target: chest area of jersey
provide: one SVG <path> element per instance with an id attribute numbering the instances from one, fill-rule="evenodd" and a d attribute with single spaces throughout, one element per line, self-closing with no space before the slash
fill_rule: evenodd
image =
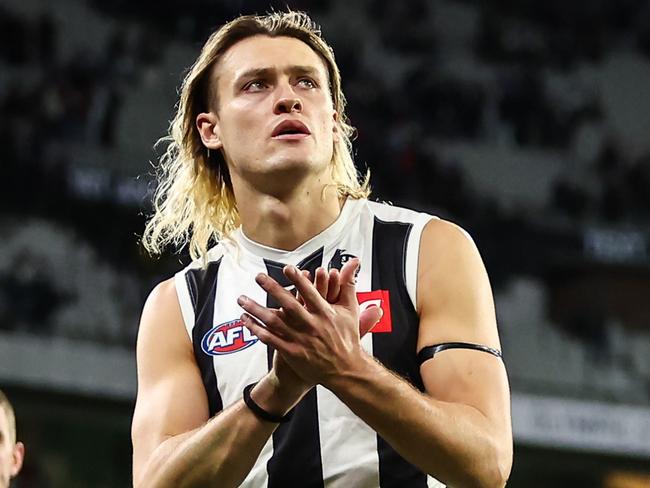
<path id="1" fill-rule="evenodd" d="M 239 398 L 245 385 L 258 380 L 268 372 L 273 363 L 273 351 L 241 323 L 240 318 L 243 312 L 236 300 L 243 294 L 266 308 L 279 308 L 279 303 L 256 283 L 255 278 L 258 273 L 266 273 L 287 290 L 295 293 L 294 286 L 283 274 L 285 264 L 296 265 L 299 269 L 306 270 L 313 276 L 317 268 L 340 269 L 353 258 L 359 258 L 360 266 L 355 276 L 357 300 L 361 311 L 371 306 L 381 307 L 384 313 L 380 323 L 361 339 L 362 348 L 390 368 L 402 374 L 417 376 L 408 357 L 414 359 L 418 326 L 412 305 L 404 285 L 405 240 L 406 232 L 402 232 L 398 240 L 389 235 L 381 240 L 371 226 L 366 229 L 352 229 L 347 240 L 317 249 L 299 259 L 289 259 L 284 262 L 261 258 L 239 259 L 225 255 L 219 267 L 212 296 L 214 307 L 199 314 L 200 319 L 194 326 L 200 330 L 201 347 L 195 349 L 199 362 L 209 360 L 217 379 L 218 388 L 225 400 Z"/>
<path id="2" fill-rule="evenodd" d="M 232 259 L 224 259 L 220 266 L 218 280 L 215 287 L 214 308 L 211 327 L 202 339 L 201 348 L 204 353 L 213 356 L 230 356 L 222 360 L 235 360 L 239 352 L 252 348 L 259 342 L 257 337 L 242 325 L 240 318 L 244 310 L 236 303 L 239 296 L 244 295 L 261 305 L 271 308 L 281 308 L 274 296 L 265 292 L 255 281 L 256 274 L 265 273 L 276 281 L 290 293 L 296 295 L 295 285 L 284 275 L 283 268 L 288 264 L 295 265 L 298 269 L 309 272 L 311 277 L 315 276 L 316 270 L 321 267 L 327 270 L 336 269 L 340 270 L 347 262 L 354 258 L 359 258 L 361 264 L 356 274 L 357 295 L 361 308 L 386 305 L 385 315 L 390 312 L 388 291 L 372 290 L 371 249 L 366 250 L 362 242 L 356 246 L 336 247 L 330 250 L 320 248 L 299 261 L 283 262 L 261 258 L 256 261 L 243 262 Z"/>

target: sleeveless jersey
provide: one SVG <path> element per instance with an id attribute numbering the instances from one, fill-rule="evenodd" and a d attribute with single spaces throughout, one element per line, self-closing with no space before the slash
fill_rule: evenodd
<path id="1" fill-rule="evenodd" d="M 423 386 L 416 359 L 416 345 L 419 322 L 415 307 L 418 255 L 422 228 L 433 216 L 366 200 L 348 199 L 336 221 L 322 232 L 293 251 L 284 251 L 264 246 L 249 240 L 240 229 L 209 251 L 207 266 L 198 260 L 174 276 L 183 317 L 207 394 L 211 416 L 241 399 L 244 387 L 264 376 L 271 367 L 273 351 L 243 327 L 239 319 L 243 311 L 237 304 L 237 297 L 243 294 L 271 308 L 280 306 L 253 281 L 258 272 L 266 273 L 288 289 L 290 284 L 281 271 L 289 263 L 313 273 L 319 266 L 340 268 L 349 259 L 356 256 L 361 260 L 357 277 L 357 294 L 361 308 L 373 304 L 382 306 L 385 314 L 373 331 L 362 338 L 363 349 L 423 392 Z M 248 488 L 324 487 L 337 488 L 439 487 L 444 486 L 405 460 L 384 440 L 330 391 L 319 385 L 307 394 L 296 407 L 291 421 L 279 426 L 263 448 L 253 468 L 241 486 Z"/>

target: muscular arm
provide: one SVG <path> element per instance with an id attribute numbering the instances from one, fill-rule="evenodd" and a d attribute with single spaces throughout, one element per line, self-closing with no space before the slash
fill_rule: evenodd
<path id="1" fill-rule="evenodd" d="M 484 352 L 468 350 L 447 350 L 421 365 L 421 373 L 427 394 L 422 394 L 405 381 L 390 372 L 372 358 L 363 354 L 347 366 L 347 371 L 331 380 L 327 386 L 360 417 L 374 429 L 406 459 L 438 479 L 455 487 L 499 487 L 505 485 L 512 463 L 512 439 L 510 419 L 509 391 L 505 369 L 501 360 Z M 462 230 L 444 221 L 431 221 L 423 232 L 418 273 L 418 310 L 420 318 L 420 332 L 418 348 L 437 343 L 455 341 L 473 342 L 499 348 L 494 309 L 490 287 L 483 264 L 472 241 Z"/>
<path id="2" fill-rule="evenodd" d="M 184 327 L 173 280 L 169 280 L 156 287 L 145 304 L 140 326 L 137 348 L 138 392 L 132 427 L 134 486 L 140 488 L 202 486 L 212 482 L 224 487 L 239 485 L 250 471 L 262 448 L 278 424 L 259 420 L 240 400 L 209 420 L 207 397 L 194 359 L 191 342 Z M 263 378 L 251 394 L 257 403 L 271 413 L 285 414 L 299 399 L 302 393 L 293 388 L 283 387 L 272 373 Z"/>

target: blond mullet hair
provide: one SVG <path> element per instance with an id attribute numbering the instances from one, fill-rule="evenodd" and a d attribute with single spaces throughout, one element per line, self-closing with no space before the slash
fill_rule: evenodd
<path id="1" fill-rule="evenodd" d="M 160 159 L 157 169 L 158 185 L 153 198 L 153 214 L 147 222 L 142 240 L 145 249 L 151 254 L 160 254 L 169 244 L 179 249 L 188 244 L 192 259 L 205 258 L 210 243 L 224 239 L 241 223 L 226 162 L 221 152 L 207 150 L 203 144 L 196 123 L 197 116 L 217 103 L 218 94 L 211 83 L 213 68 L 229 48 L 241 40 L 258 35 L 273 37 L 291 37 L 303 41 L 321 57 L 327 68 L 333 106 L 338 115 L 337 126 L 339 137 L 334 143 L 331 165 L 332 178 L 340 197 L 365 198 L 370 194 L 368 171 L 362 181 L 353 162 L 351 140 L 354 133 L 345 113 L 346 100 L 342 91 L 340 74 L 332 49 L 321 37 L 320 29 L 306 13 L 290 11 L 272 13 L 262 16 L 241 16 L 224 25 L 210 36 L 181 85 L 179 102 L 167 136 L 157 142 L 167 143 L 166 151 Z"/>

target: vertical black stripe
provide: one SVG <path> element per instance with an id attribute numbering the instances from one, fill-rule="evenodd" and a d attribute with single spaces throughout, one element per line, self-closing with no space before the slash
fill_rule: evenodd
<path id="1" fill-rule="evenodd" d="M 406 247 L 412 225 L 399 222 L 384 222 L 375 218 L 373 234 L 372 273 L 372 290 L 389 290 L 393 332 L 373 334 L 373 355 L 388 368 L 409 381 L 422 391 L 423 387 L 416 358 L 416 354 L 419 320 L 406 289 L 405 276 Z M 427 475 L 400 456 L 383 438 L 378 435 L 379 474 L 381 488 L 427 487 Z"/>
<path id="2" fill-rule="evenodd" d="M 267 469 L 269 477 L 268 488 L 283 488 L 295 486 L 314 488 L 323 486 L 323 477 L 318 418 L 316 389 L 314 388 L 307 394 L 295 408 L 294 414 L 290 422 L 280 425 L 273 435 L 274 452 L 267 464 Z M 322 266 L 323 254 L 323 247 L 297 264 L 299 268 L 309 270 L 313 277 L 317 267 Z M 284 287 L 291 284 L 282 273 L 283 264 L 265 259 L 268 274 Z M 280 305 L 269 295 L 266 302 L 268 307 L 276 308 Z M 272 361 L 273 351 L 269 349 L 269 368 Z"/>
<path id="3" fill-rule="evenodd" d="M 218 324 L 213 324 L 214 314 L 214 305 L 216 293 L 218 271 L 221 260 L 208 264 L 206 269 L 190 269 L 185 276 L 195 312 L 195 323 L 192 332 L 194 354 L 208 398 L 210 417 L 223 410 L 223 403 L 218 388 L 218 383 L 213 363 L 213 357 L 204 352 L 201 347 L 201 343 L 204 336 L 211 328 Z"/>

